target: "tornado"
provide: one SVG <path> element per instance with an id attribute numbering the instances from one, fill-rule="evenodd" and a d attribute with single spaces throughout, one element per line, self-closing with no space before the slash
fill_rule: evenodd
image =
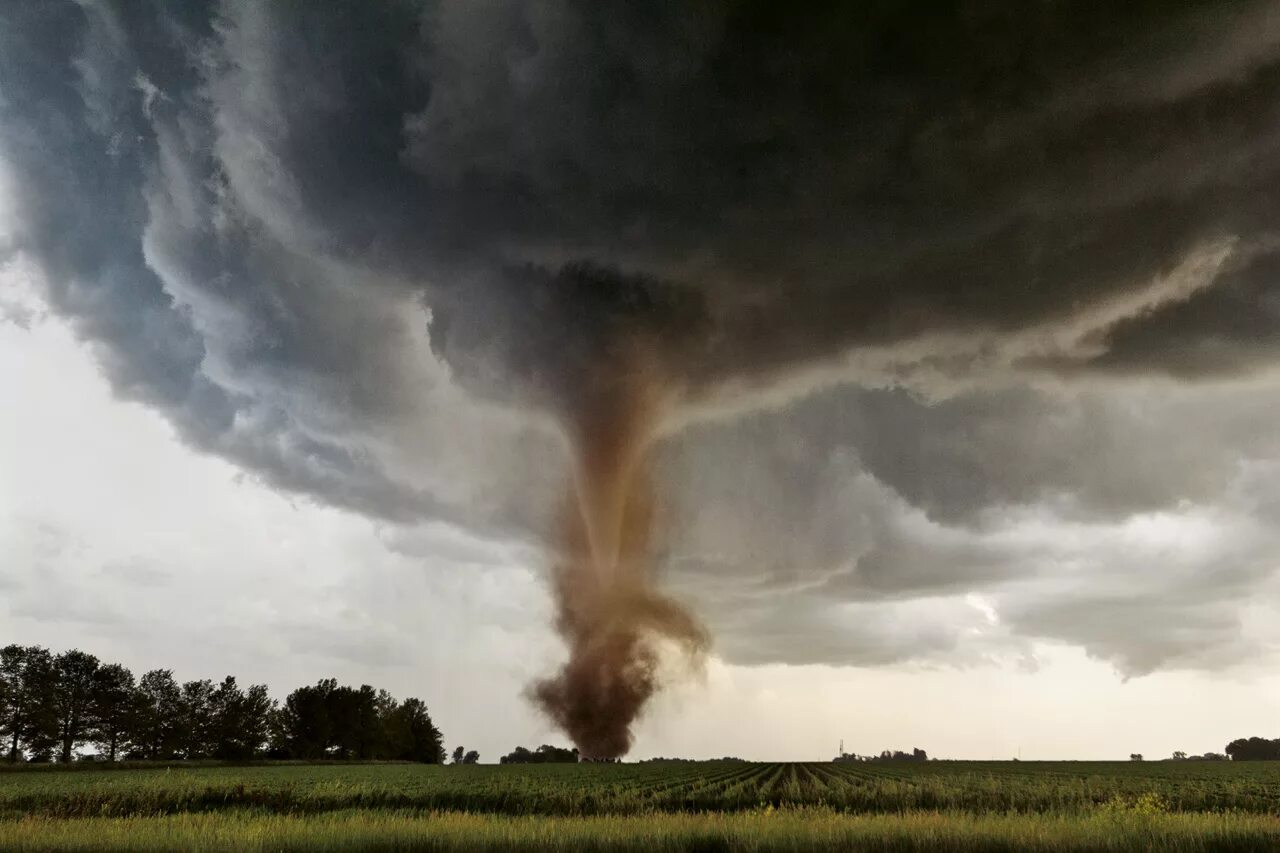
<path id="1" fill-rule="evenodd" d="M 648 455 L 655 430 L 670 396 L 650 367 L 638 358 L 629 358 L 619 374 L 601 377 L 574 410 L 567 428 L 573 449 L 573 471 L 560 515 L 552 585 L 557 611 L 556 628 L 568 646 L 569 658 L 557 675 L 534 684 L 531 691 L 538 706 L 572 739 L 584 759 L 608 759 L 623 756 L 632 744 L 632 727 L 661 683 L 661 644 L 673 645 L 691 664 L 700 662 L 709 645 L 709 634 L 690 612 L 655 587 L 652 547 L 657 512 Z"/>

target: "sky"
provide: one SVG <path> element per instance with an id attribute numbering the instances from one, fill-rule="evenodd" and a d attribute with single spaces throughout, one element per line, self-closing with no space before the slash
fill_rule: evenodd
<path id="1" fill-rule="evenodd" d="M 524 693 L 564 658 L 549 570 L 584 413 L 638 373 L 663 390 L 664 409 L 648 441 L 659 508 L 653 566 L 660 588 L 705 623 L 712 647 L 699 673 L 676 662 L 635 728 L 632 754 L 808 759 L 916 747 L 949 758 L 1105 758 L 1219 750 L 1234 737 L 1271 734 L 1278 707 L 1280 384 L 1280 251 L 1273 226 L 1280 99 L 1280 15 L 1270 3 L 1203 4 L 1173 16 L 1157 4 L 958 7 L 923 16 L 893 5 L 795 14 L 747 3 L 619 5 L 421 2 L 274 6 L 229 2 L 19 4 L 0 10 L 0 582 L 0 639 L 88 650 L 134 668 L 269 684 L 276 695 L 326 676 L 423 697 L 446 738 L 492 759 L 516 746 L 564 740 Z"/>

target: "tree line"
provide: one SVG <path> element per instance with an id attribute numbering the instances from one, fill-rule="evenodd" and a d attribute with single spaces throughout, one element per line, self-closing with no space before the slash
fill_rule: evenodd
<path id="1" fill-rule="evenodd" d="M 1241 738 L 1231 741 L 1225 748 L 1225 753 L 1232 761 L 1253 760 L 1280 760 L 1280 739 L 1269 739 L 1255 736 L 1247 738 Z"/>
<path id="2" fill-rule="evenodd" d="M 169 669 L 154 669 L 135 679 L 130 669 L 76 649 L 54 654 L 44 647 L 15 645 L 0 648 L 0 754 L 9 761 L 72 761 L 89 751 L 105 760 L 249 760 L 254 758 L 392 760 L 442 763 L 445 755 L 440 731 L 433 724 L 424 701 L 414 697 L 401 701 L 366 684 L 354 689 L 329 678 L 291 692 L 281 704 L 269 696 L 266 685 L 240 686 L 232 675 L 217 683 L 207 679 L 179 683 Z"/>
<path id="3" fill-rule="evenodd" d="M 910 753 L 899 750 L 884 750 L 878 755 L 860 755 L 842 752 L 837 758 L 832 759 L 834 763 L 873 762 L 928 761 L 927 751 L 914 747 Z"/>
<path id="4" fill-rule="evenodd" d="M 579 761 L 580 756 L 577 748 L 565 748 L 544 744 L 533 750 L 518 745 L 512 752 L 502 756 L 500 760 L 500 764 L 558 763 L 575 763 Z"/>

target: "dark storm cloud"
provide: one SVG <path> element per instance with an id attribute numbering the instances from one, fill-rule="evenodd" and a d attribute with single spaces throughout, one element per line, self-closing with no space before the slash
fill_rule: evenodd
<path id="1" fill-rule="evenodd" d="M 861 470 L 869 473 L 937 521 L 978 525 L 990 509 L 1056 501 L 1060 512 L 1083 518 L 1105 518 L 1174 508 L 1181 502 L 1216 501 L 1236 475 L 1241 459 L 1268 458 L 1280 451 L 1280 441 L 1269 427 L 1278 395 L 1268 386 L 1243 390 L 1162 382 L 1038 389 L 1023 385 L 974 391 L 933 401 L 900 389 L 841 388 L 795 403 L 783 412 L 758 413 L 727 423 L 691 427 L 663 449 L 671 477 L 681 481 L 688 507 L 750 507 L 732 516 L 743 519 L 745 537 L 755 531 L 778 542 L 778 531 L 762 532 L 756 519 L 778 519 L 779 527 L 820 522 L 825 512 L 850 505 L 837 494 Z M 841 521 L 843 540 L 830 551 L 839 556 L 865 535 Z M 805 538 L 817 547 L 826 537 L 816 533 Z"/>
<path id="2" fill-rule="evenodd" d="M 947 657 L 972 648 L 967 593 L 982 592 L 1001 616 L 1001 641 L 1032 637 L 1079 645 L 1136 676 L 1159 666 L 1225 665 L 1263 653 L 1267 642 L 1251 636 L 1239 615 L 1275 577 L 1280 538 L 1273 474 L 1280 447 L 1269 424 L 1280 399 L 1275 385 L 1179 385 L 1163 380 L 1088 388 L 975 392 L 930 404 L 904 392 L 847 388 L 810 398 L 785 410 L 691 428 L 664 446 L 662 465 L 671 484 L 673 554 L 667 573 L 672 587 L 696 602 L 728 653 L 752 661 L 855 660 L 891 651 L 904 657 Z M 919 617 L 933 626 L 913 635 L 895 614 L 913 602 L 950 602 Z M 851 605 L 856 616 L 835 616 Z"/>
<path id="3" fill-rule="evenodd" d="M 1280 255 L 1265 253 L 1227 275 L 1217 285 L 1183 302 L 1167 306 L 1147 317 L 1125 320 L 1110 331 L 1104 352 L 1092 360 L 1090 366 L 1117 371 L 1144 371 L 1159 370 L 1190 378 L 1202 378 L 1238 374 L 1272 366 L 1280 354 L 1280 291 L 1275 285 L 1280 278 Z"/>
<path id="4" fill-rule="evenodd" d="M 511 535 L 537 530 L 558 480 L 556 440 L 536 424 L 625 362 L 630 342 L 650 350 L 662 382 L 705 412 L 788 409 L 684 430 L 661 453 L 672 478 L 671 574 L 691 589 L 734 574 L 745 597 L 782 591 L 853 602 L 953 595 L 1048 572 L 1057 556 L 1001 538 L 1000 514 L 1025 506 L 1092 523 L 1226 499 L 1243 461 L 1276 454 L 1253 397 L 1187 398 L 1179 405 L 1117 392 L 1157 376 L 1215 382 L 1266 373 L 1280 338 L 1273 217 L 1280 168 L 1280 15 L 1272 3 L 821 3 L 799 10 L 773 3 L 392 2 L 388 3 L 11 3 L 0 10 L 0 144 L 14 216 L 12 247 L 39 267 L 49 305 L 91 343 L 119 395 L 155 406 L 193 447 L 222 455 L 274 485 L 387 519 L 441 519 Z M 876 661 L 951 647 L 956 634 L 943 629 L 860 643 Z M 730 639 L 742 659 L 803 659 L 807 641 L 760 625 L 757 644 Z M 1144 652 L 1101 643 L 1104 654 L 1146 667 Z"/>

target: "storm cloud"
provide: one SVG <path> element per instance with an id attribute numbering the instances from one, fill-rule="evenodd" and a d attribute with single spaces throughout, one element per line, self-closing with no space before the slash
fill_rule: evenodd
<path id="1" fill-rule="evenodd" d="M 9 258 L 36 269 L 46 303 L 92 345 L 117 394 L 160 410 L 185 440 L 282 489 L 393 522 L 448 521 L 482 537 L 538 542 L 559 499 L 566 455 L 559 423 L 642 343 L 674 401 L 656 452 L 665 530 L 661 564 L 675 591 L 701 603 L 723 654 L 740 661 L 879 663 L 938 656 L 1022 655 L 1035 637 L 1073 642 L 1133 675 L 1164 666 L 1203 666 L 1263 653 L 1242 622 L 1242 604 L 1274 580 L 1280 502 L 1264 474 L 1280 454 L 1269 418 L 1280 398 L 1273 368 L 1280 343 L 1279 247 L 1273 223 L 1280 184 L 1280 12 L 1273 3 L 861 4 L 509 2 L 228 3 L 13 3 L 0 10 L 0 148 L 11 220 L 0 232 Z M 994 622 L 966 600 L 977 593 L 996 613 Z"/>

